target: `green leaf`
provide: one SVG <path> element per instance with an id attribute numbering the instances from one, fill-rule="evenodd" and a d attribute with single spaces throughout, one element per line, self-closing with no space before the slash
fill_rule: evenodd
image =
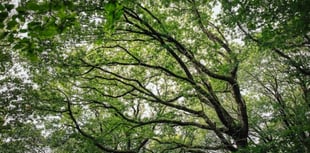
<path id="1" fill-rule="evenodd" d="M 1 12 L 0 15 L 0 22 L 3 22 L 8 16 L 8 12 Z"/>
<path id="2" fill-rule="evenodd" d="M 34 22 L 36 21 L 28 23 L 28 29 L 31 30 L 40 30 L 41 28 L 41 22 Z"/>
<path id="3" fill-rule="evenodd" d="M 8 34 L 8 32 L 2 31 L 0 30 L 0 39 L 1 39 L 5 38 Z M 0 28 L 1 28 L 1 22 L 0 24 Z"/>
<path id="4" fill-rule="evenodd" d="M 5 26 L 3 22 L 0 22 L 0 29 L 3 29 Z"/>
<path id="5" fill-rule="evenodd" d="M 16 23 L 16 20 L 14 20 L 10 21 L 7 25 L 7 28 L 11 30 L 16 30 L 17 29 L 19 25 L 17 21 Z"/>
<path id="6" fill-rule="evenodd" d="M 31 1 L 27 3 L 25 7 L 26 9 L 35 11 L 40 10 L 40 5 L 37 4 L 39 3 L 35 1 Z"/>
<path id="7" fill-rule="evenodd" d="M 5 8 L 9 11 L 11 11 L 14 7 L 14 5 L 12 4 L 5 4 Z"/>
<path id="8" fill-rule="evenodd" d="M 33 50 L 29 50 L 27 55 L 28 59 L 32 62 L 37 62 L 38 60 L 38 55 L 36 54 L 35 53 Z"/>
<path id="9" fill-rule="evenodd" d="M 123 13 L 123 6 L 115 1 L 111 1 L 104 6 L 105 12 L 106 22 L 104 28 L 105 31 L 110 34 L 114 32 L 116 24 L 121 17 Z"/>
<path id="10" fill-rule="evenodd" d="M 0 11 L 1 11 L 5 10 L 5 6 L 2 4 L 0 4 Z"/>
<path id="11" fill-rule="evenodd" d="M 57 29 L 56 25 L 49 25 L 46 27 L 44 27 L 44 29 L 42 33 L 42 37 L 43 36 L 48 38 L 53 36 L 57 34 L 58 32 L 57 33 L 58 27 Z"/>

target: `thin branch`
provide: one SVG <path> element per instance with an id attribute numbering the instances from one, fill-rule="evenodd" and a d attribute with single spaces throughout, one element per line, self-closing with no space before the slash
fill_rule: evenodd
<path id="1" fill-rule="evenodd" d="M 232 51 L 228 45 L 228 44 L 224 42 L 225 40 L 224 38 L 224 41 L 208 30 L 204 25 L 202 21 L 201 15 L 200 14 L 196 6 L 195 1 L 196 0 L 192 0 L 194 13 L 196 14 L 198 21 L 199 25 L 201 29 L 207 36 L 207 37 L 215 43 L 217 43 L 221 45 L 229 54 L 233 52 Z"/>
<path id="2" fill-rule="evenodd" d="M 76 129 L 77 129 L 80 134 L 86 138 L 87 138 L 93 142 L 95 146 L 96 146 L 102 150 L 104 151 L 116 153 L 137 153 L 134 151 L 128 150 L 122 151 L 124 150 L 117 150 L 109 148 L 104 146 L 95 139 L 95 138 L 88 134 L 84 131 L 81 128 L 74 116 L 72 110 L 71 106 L 71 102 L 69 98 L 65 92 L 59 89 L 56 89 L 60 92 L 65 96 L 67 102 L 68 112 L 69 115 L 74 124 Z"/>

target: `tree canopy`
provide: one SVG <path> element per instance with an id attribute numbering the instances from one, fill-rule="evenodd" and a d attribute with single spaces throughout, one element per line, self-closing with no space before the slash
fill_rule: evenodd
<path id="1" fill-rule="evenodd" d="M 1 113 L 0 124 L 0 152 L 105 152 L 118 153 L 193 152 L 197 153 L 212 152 L 310 152 L 310 138 L 310 22 L 310 3 L 306 0 L 276 0 L 272 1 L 250 0 L 188 0 L 184 1 L 166 0 L 139 1 L 111 0 L 86 0 L 82 1 L 60 0 L 36 0 L 8 1 L 1 2 L 0 9 L 0 58 Z"/>

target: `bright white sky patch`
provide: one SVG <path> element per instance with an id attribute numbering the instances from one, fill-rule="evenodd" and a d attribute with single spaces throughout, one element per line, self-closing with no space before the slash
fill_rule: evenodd
<path id="1" fill-rule="evenodd" d="M 212 9 L 213 14 L 212 15 L 213 18 L 217 18 L 216 17 L 221 11 L 221 5 L 220 4 L 216 4 Z"/>

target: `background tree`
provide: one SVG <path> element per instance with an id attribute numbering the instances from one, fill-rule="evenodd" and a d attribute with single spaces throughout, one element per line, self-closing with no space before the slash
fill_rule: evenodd
<path id="1" fill-rule="evenodd" d="M 254 125 L 260 125 L 253 128 L 256 134 L 263 135 L 267 138 L 262 139 L 263 143 L 260 143 L 258 149 L 263 149 L 260 151 L 272 150 L 275 152 L 308 152 L 309 137 L 306 123 L 309 119 L 308 113 L 309 111 L 309 22 L 309 9 L 307 1 L 274 1 L 270 2 L 254 1 L 222 1 L 224 13 L 221 19 L 231 27 L 238 28 L 242 38 L 249 46 L 253 44 L 258 47 L 250 50 L 257 50 L 254 56 L 261 55 L 262 59 L 258 58 L 260 60 L 259 65 L 255 65 L 253 71 L 247 71 L 245 76 L 253 78 L 249 83 L 256 82 L 255 91 L 256 98 L 259 102 L 257 106 L 261 106 L 262 112 L 254 111 L 258 117 L 263 115 L 267 119 L 255 119 Z M 289 145 L 288 141 L 292 142 Z M 257 101 L 252 99 L 251 101 Z"/>
<path id="2" fill-rule="evenodd" d="M 29 0 L 14 5 L 4 5 L 2 38 L 13 44 L 5 47 L 17 50 L 31 61 L 29 67 L 30 77 L 37 87 L 27 94 L 37 114 L 48 119 L 45 126 L 49 134 L 50 148 L 57 152 L 136 152 L 263 152 L 308 151 L 309 137 L 308 113 L 309 109 L 309 60 L 308 23 L 303 21 L 307 16 L 307 7 L 299 9 L 293 7 L 287 10 L 282 8 L 288 4 L 295 6 L 295 2 L 270 2 L 270 7 L 264 3 L 253 1 L 149 1 L 145 2 L 127 1 L 41 1 Z M 219 16 L 215 16 L 212 8 L 221 6 L 223 13 Z M 297 14 L 295 19 L 290 18 L 293 14 Z M 304 3 L 297 1 L 296 6 Z M 282 19 L 274 20 L 278 15 Z"/>
<path id="3" fill-rule="evenodd" d="M 29 93 L 27 91 L 32 89 L 32 86 L 27 78 L 27 74 L 25 70 L 22 65 L 21 59 L 19 59 L 16 53 L 2 46 L 6 45 L 2 40 L 1 45 L 0 62 L 1 66 L 0 75 L 0 88 L 1 86 L 0 95 L 0 140 L 0 152 L 6 153 L 27 152 L 44 152 L 44 139 L 41 134 L 41 129 L 34 123 L 39 123 L 36 116 L 34 116 L 31 102 L 26 100 L 29 100 Z"/>

